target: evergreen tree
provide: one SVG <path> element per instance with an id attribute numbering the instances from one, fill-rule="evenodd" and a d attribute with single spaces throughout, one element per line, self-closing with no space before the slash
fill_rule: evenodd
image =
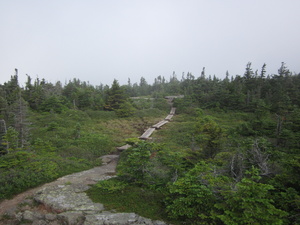
<path id="1" fill-rule="evenodd" d="M 125 102 L 128 97 L 126 96 L 124 88 L 121 88 L 117 80 L 115 78 L 111 87 L 107 92 L 107 99 L 105 107 L 106 110 L 116 110 L 120 109 L 121 104 Z"/>

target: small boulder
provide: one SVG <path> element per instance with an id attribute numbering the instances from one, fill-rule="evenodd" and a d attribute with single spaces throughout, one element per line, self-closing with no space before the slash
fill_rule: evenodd
<path id="1" fill-rule="evenodd" d="M 85 220 L 84 225 L 96 225 L 94 224 L 101 225 L 142 225 L 140 224 L 149 225 L 167 225 L 167 224 L 161 221 L 153 221 L 150 219 L 145 218 L 138 215 L 134 213 L 112 213 L 106 212 L 104 213 L 97 214 L 91 215 L 87 215 Z"/>
<path id="2" fill-rule="evenodd" d="M 16 216 L 24 220 L 28 221 L 43 220 L 44 220 L 45 216 L 44 218 L 44 215 L 38 212 L 26 210 L 26 211 L 23 212 L 21 216 L 17 215 L 19 216 Z"/>
<path id="3" fill-rule="evenodd" d="M 30 221 L 34 221 L 35 219 L 35 217 L 34 212 L 26 210 L 26 211 L 23 212 L 22 219 L 25 220 Z"/>
<path id="4" fill-rule="evenodd" d="M 57 219 L 57 215 L 55 214 L 49 213 L 45 215 L 45 219 L 48 221 L 53 221 Z"/>
<path id="5" fill-rule="evenodd" d="M 79 192 L 84 190 L 83 189 L 79 190 L 77 186 L 67 185 L 56 185 L 58 186 L 53 186 L 45 188 L 39 191 L 34 197 L 36 201 L 51 208 L 57 212 L 74 211 L 102 211 L 104 208 L 102 204 L 98 203 L 93 203 L 91 199 L 87 195 L 85 192 Z"/>
<path id="6" fill-rule="evenodd" d="M 44 220 L 36 220 L 34 221 L 33 221 L 32 225 L 50 225 Z"/>
<path id="7" fill-rule="evenodd" d="M 103 165 L 106 165 L 115 160 L 120 156 L 117 155 L 105 155 L 99 158 L 102 160 Z"/>
<path id="8" fill-rule="evenodd" d="M 83 212 L 79 211 L 71 211 L 67 212 L 61 213 L 58 215 L 58 219 L 64 224 L 73 225 L 79 225 L 83 224 L 84 220 L 84 217 Z"/>

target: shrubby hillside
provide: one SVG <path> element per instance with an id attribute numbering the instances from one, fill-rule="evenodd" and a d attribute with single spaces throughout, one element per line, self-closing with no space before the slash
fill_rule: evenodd
<path id="1" fill-rule="evenodd" d="M 189 73 L 178 79 L 175 72 L 168 81 L 159 75 L 151 85 L 142 77 L 140 83 L 120 85 L 116 79 L 111 86 L 104 85 L 94 86 L 76 79 L 70 81 L 64 85 L 60 83 L 52 84 L 42 79 L 31 80 L 30 75 L 24 87 L 18 83 L 18 74 L 11 76 L 11 80 L 0 85 L 0 184 L 0 199 L 8 198 L 20 192 L 63 175 L 86 169 L 100 164 L 98 157 L 114 151 L 116 146 L 128 143 L 133 146 L 122 153 L 119 160 L 117 178 L 99 183 L 89 190 L 89 195 L 96 201 L 101 201 L 109 207 L 122 211 L 136 211 L 142 216 L 169 221 L 175 224 L 298 224 L 300 209 L 299 183 L 300 161 L 300 74 L 292 74 L 283 62 L 278 70 L 278 74 L 266 74 L 266 64 L 259 70 L 253 71 L 249 62 L 243 75 L 232 77 L 228 74 L 223 80 L 205 75 L 205 68 L 198 78 Z M 168 95 L 184 95 L 185 98 L 175 99 L 173 105 L 177 110 L 173 121 L 161 130 L 154 133 L 152 140 L 142 141 L 136 139 L 147 127 L 165 116 L 171 108 L 163 97 Z M 136 202 L 152 204 L 132 208 L 132 199 Z M 146 199 L 140 202 L 135 199 Z M 120 198 L 120 191 L 124 197 Z"/>

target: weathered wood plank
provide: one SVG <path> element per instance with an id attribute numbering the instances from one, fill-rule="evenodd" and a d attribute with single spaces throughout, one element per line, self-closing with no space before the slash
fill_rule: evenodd
<path id="1" fill-rule="evenodd" d="M 155 128 L 149 128 L 138 138 L 140 139 L 144 139 L 145 140 L 149 139 L 149 138 L 151 135 L 155 130 Z"/>
<path id="2" fill-rule="evenodd" d="M 116 147 L 118 151 L 122 151 L 126 150 L 131 147 L 133 147 L 131 145 L 127 144 L 125 145 L 124 145 L 120 147 Z"/>
<path id="3" fill-rule="evenodd" d="M 165 96 L 166 99 L 170 99 L 179 98 L 184 98 L 184 95 L 179 95 L 177 96 Z"/>
<path id="4" fill-rule="evenodd" d="M 176 108 L 174 107 L 172 107 L 170 113 L 170 114 L 174 115 L 176 110 Z"/>
<path id="5" fill-rule="evenodd" d="M 171 121 L 171 120 L 173 116 L 173 114 L 169 114 L 165 119 L 167 121 Z"/>
<path id="6" fill-rule="evenodd" d="M 162 120 L 164 121 L 161 121 L 151 127 L 158 129 L 170 121 Z"/>

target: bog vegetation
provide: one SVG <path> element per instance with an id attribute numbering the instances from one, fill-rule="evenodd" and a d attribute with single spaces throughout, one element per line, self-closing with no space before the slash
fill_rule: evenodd
<path id="1" fill-rule="evenodd" d="M 59 82 L 53 84 L 37 78 L 33 82 L 29 76 L 24 88 L 19 85 L 17 70 L 10 80 L 0 86 L 0 199 L 9 198 L 24 190 L 55 179 L 63 175 L 87 169 L 101 164 L 98 158 L 102 155 L 113 152 L 117 146 L 129 143 L 133 146 L 121 154 L 117 169 L 118 177 L 110 180 L 100 182 L 92 187 L 88 192 L 92 199 L 104 203 L 108 209 L 136 212 L 142 216 L 169 221 L 175 224 L 300 224 L 300 210 L 300 74 L 291 73 L 283 62 L 276 74 L 266 75 L 266 65 L 262 66 L 261 71 L 254 71 L 248 62 L 244 74 L 232 77 L 227 73 L 224 80 L 205 75 L 205 68 L 198 78 L 189 73 L 178 79 L 175 73 L 167 80 L 159 75 L 151 85 L 143 78 L 138 83 L 121 85 L 115 79 L 111 86 L 103 85 L 96 86 L 74 79 L 63 85 Z M 175 99 L 173 105 L 177 110 L 172 122 L 159 131 L 154 133 L 151 140 L 143 141 L 135 139 L 148 127 L 166 116 L 171 108 L 163 97 L 167 95 L 184 95 L 183 99 Z"/>

